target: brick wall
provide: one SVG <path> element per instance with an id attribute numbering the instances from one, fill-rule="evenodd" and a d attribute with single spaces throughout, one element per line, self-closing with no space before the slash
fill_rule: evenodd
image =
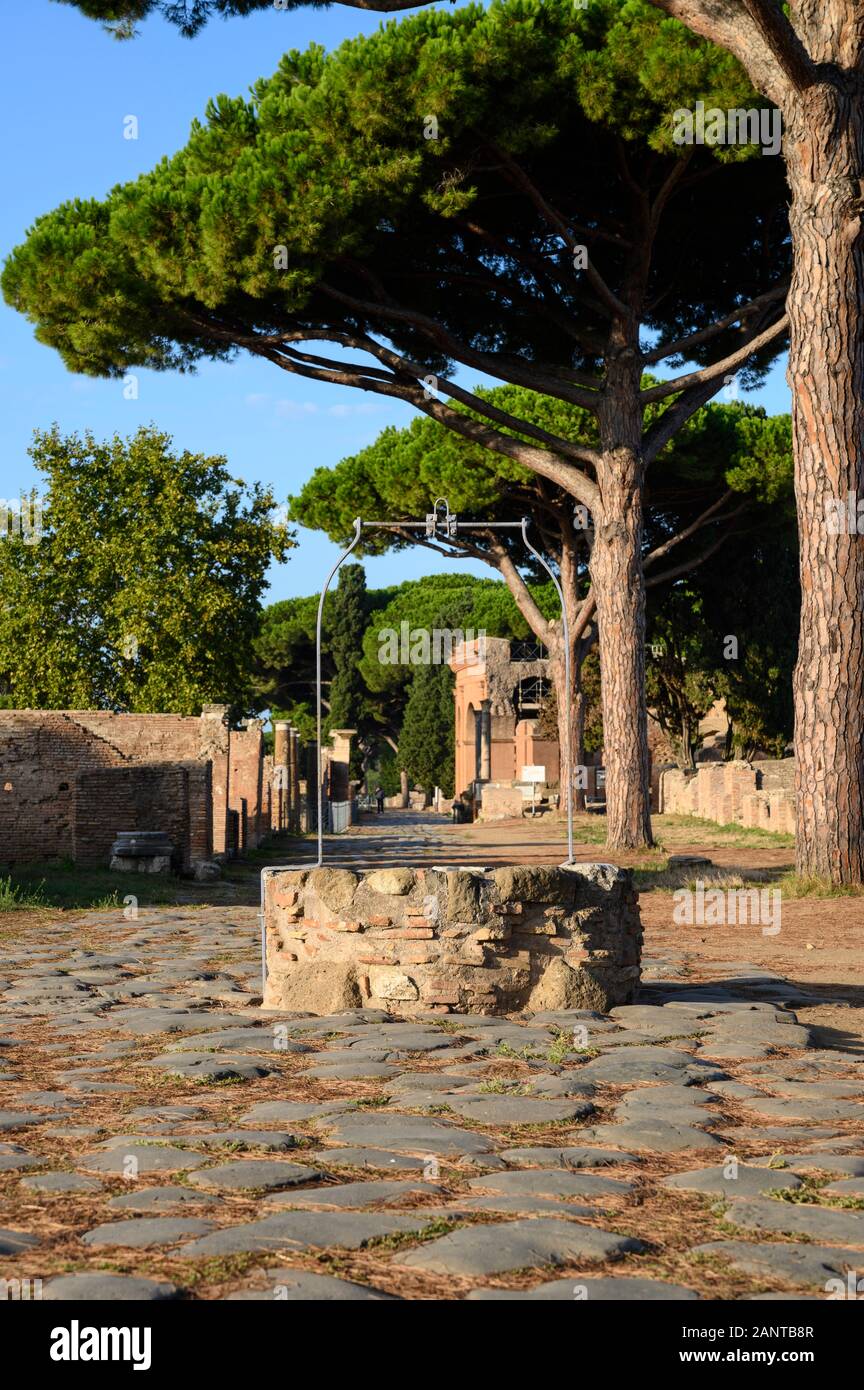
<path id="1" fill-rule="evenodd" d="M 695 773 L 686 773 L 679 768 L 663 769 L 659 775 L 658 809 L 660 813 L 689 815 L 723 824 L 739 824 L 746 827 L 772 830 L 795 834 L 794 797 L 794 759 L 780 760 L 765 760 L 751 764 L 740 761 L 701 764 Z"/>
<path id="2" fill-rule="evenodd" d="M 117 714 L 107 711 L 60 711 L 0 710 L 0 863 L 76 856 L 76 839 L 84 854 L 91 854 L 84 822 L 89 814 L 95 826 L 93 843 L 105 844 L 103 817 L 115 816 L 105 851 L 121 829 L 166 829 L 192 860 L 257 845 L 269 827 L 269 788 L 263 775 L 263 735 L 257 726 L 229 733 L 221 706 L 207 706 L 200 717 L 169 714 Z M 87 779 L 87 773 L 113 768 L 150 770 L 145 779 Z M 150 824 L 135 819 L 124 786 L 139 795 Z M 155 776 L 153 768 L 182 769 L 180 779 Z M 111 793 L 104 812 L 100 799 Z M 127 824 L 115 821 L 122 810 Z"/>
<path id="3" fill-rule="evenodd" d="M 147 765 L 128 763 L 119 766 L 94 769 L 79 773 L 75 779 L 72 824 L 72 856 L 78 864 L 105 866 L 108 862 L 111 845 L 119 831 L 164 830 L 176 849 L 176 867 L 188 869 L 192 863 L 191 803 L 194 796 L 200 800 L 207 779 L 201 777 L 199 763 Z M 206 800 L 195 808 L 197 822 L 210 817 Z"/>
<path id="4" fill-rule="evenodd" d="M 263 735 L 259 727 L 254 726 L 230 732 L 229 751 L 228 809 L 237 812 L 238 819 L 239 851 L 254 848 L 259 844 L 265 831 L 263 766 Z"/>

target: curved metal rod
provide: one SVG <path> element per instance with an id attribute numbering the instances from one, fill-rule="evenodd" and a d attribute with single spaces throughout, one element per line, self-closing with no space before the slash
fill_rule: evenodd
<path id="1" fill-rule="evenodd" d="M 571 680 L 571 660 L 569 634 L 569 625 L 563 592 L 558 578 L 543 555 L 528 541 L 527 528 L 530 523 L 530 517 L 523 517 L 521 524 L 522 537 L 525 545 L 549 575 L 554 585 L 560 601 L 565 654 L 565 695 L 569 703 Z M 572 863 L 574 854 L 574 840 L 572 794 L 573 769 L 571 763 L 571 724 L 569 704 L 565 720 L 565 764 L 567 772 L 566 802 L 567 806 L 568 863 Z"/>
<path id="2" fill-rule="evenodd" d="M 354 521 L 354 536 L 351 542 L 335 563 L 328 576 L 322 589 L 318 607 L 316 626 L 316 706 L 317 728 L 317 785 L 318 813 L 317 836 L 318 848 L 317 867 L 323 864 L 323 788 L 322 765 L 322 743 L 321 654 L 322 648 L 321 637 L 324 602 L 331 580 L 344 562 L 360 541 L 362 532 L 362 520 L 358 516 Z"/>

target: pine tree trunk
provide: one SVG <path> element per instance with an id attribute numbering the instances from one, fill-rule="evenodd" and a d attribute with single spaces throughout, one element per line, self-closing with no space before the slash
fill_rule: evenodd
<path id="1" fill-rule="evenodd" d="M 555 657 L 554 664 L 559 755 L 559 771 L 560 805 L 562 813 L 566 813 L 568 777 L 571 780 L 574 813 L 585 809 L 585 791 L 576 770 L 584 765 L 584 742 L 585 700 L 581 685 L 581 664 L 578 659 L 578 643 L 577 651 L 571 659 L 571 676 L 569 692 L 566 683 L 563 654 Z M 568 756 L 568 731 L 569 735 L 569 761 Z"/>
<path id="2" fill-rule="evenodd" d="M 797 809 L 797 865 L 799 874 L 825 876 L 836 884 L 864 882 L 864 536 L 855 533 L 856 503 L 864 494 L 864 243 L 862 236 L 864 107 L 859 80 L 815 85 L 797 99 L 784 144 L 793 199 L 790 215 L 796 266 L 788 301 L 791 340 L 788 379 L 793 392 L 793 425 L 802 600 L 799 649 L 794 678 Z"/>
<path id="3" fill-rule="evenodd" d="M 607 847 L 611 850 L 636 848 L 653 844 L 650 815 L 650 765 L 645 684 L 645 591 L 642 561 L 643 517 L 642 499 L 644 470 L 641 455 L 641 410 L 638 404 L 639 369 L 613 359 L 609 365 L 607 393 L 598 420 L 604 459 L 597 472 L 601 501 L 593 515 L 594 533 L 590 569 L 598 622 L 606 793 Z"/>

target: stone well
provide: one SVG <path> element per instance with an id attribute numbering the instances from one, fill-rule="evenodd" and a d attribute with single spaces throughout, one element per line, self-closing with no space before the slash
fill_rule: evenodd
<path id="1" fill-rule="evenodd" d="M 351 870 L 323 867 L 303 871 L 270 869 L 264 875 L 267 981 L 263 1007 L 326 1014 L 357 1007 L 384 1009 L 403 1014 L 452 1011 L 491 1014 L 573 1008 L 607 1009 L 632 1000 L 639 982 L 642 934 L 637 897 L 630 872 L 605 863 L 565 866 Z"/>

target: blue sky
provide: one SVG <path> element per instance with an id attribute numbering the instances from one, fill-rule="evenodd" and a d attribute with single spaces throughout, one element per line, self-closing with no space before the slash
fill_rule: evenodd
<path id="1" fill-rule="evenodd" d="M 214 94 L 244 94 L 256 79 L 273 71 L 282 52 L 316 41 L 331 49 L 348 36 L 374 31 L 383 17 L 336 5 L 331 10 L 263 11 L 244 19 L 212 22 L 191 42 L 158 18 L 147 21 L 136 41 L 119 43 L 73 8 L 47 0 L 7 4 L 1 21 L 0 94 L 4 196 L 0 210 L 0 257 L 5 257 L 36 217 L 69 197 L 103 196 L 114 184 L 136 176 L 185 143 L 191 121 Z M 138 400 L 125 399 L 122 383 L 81 377 L 68 372 L 55 352 L 36 343 L 29 322 L 0 302 L 0 496 L 13 498 L 36 479 L 26 451 L 34 429 L 58 422 L 63 432 L 90 429 L 98 436 L 129 433 L 151 421 L 173 435 L 177 447 L 226 455 L 236 477 L 270 483 L 279 499 L 297 490 L 317 466 L 328 466 L 372 442 L 384 425 L 407 423 L 414 413 L 409 407 L 352 390 L 302 381 L 244 356 L 229 365 L 204 365 L 196 377 L 140 372 Z M 272 569 L 270 600 L 317 590 L 338 550 L 322 536 L 303 530 L 287 564 Z M 450 566 L 424 550 L 365 561 L 371 586 L 386 585 Z M 754 397 L 774 412 L 789 409 L 782 363 Z M 124 117 L 138 117 L 138 140 L 124 139 Z M 484 567 L 467 563 L 460 567 L 489 575 Z"/>

